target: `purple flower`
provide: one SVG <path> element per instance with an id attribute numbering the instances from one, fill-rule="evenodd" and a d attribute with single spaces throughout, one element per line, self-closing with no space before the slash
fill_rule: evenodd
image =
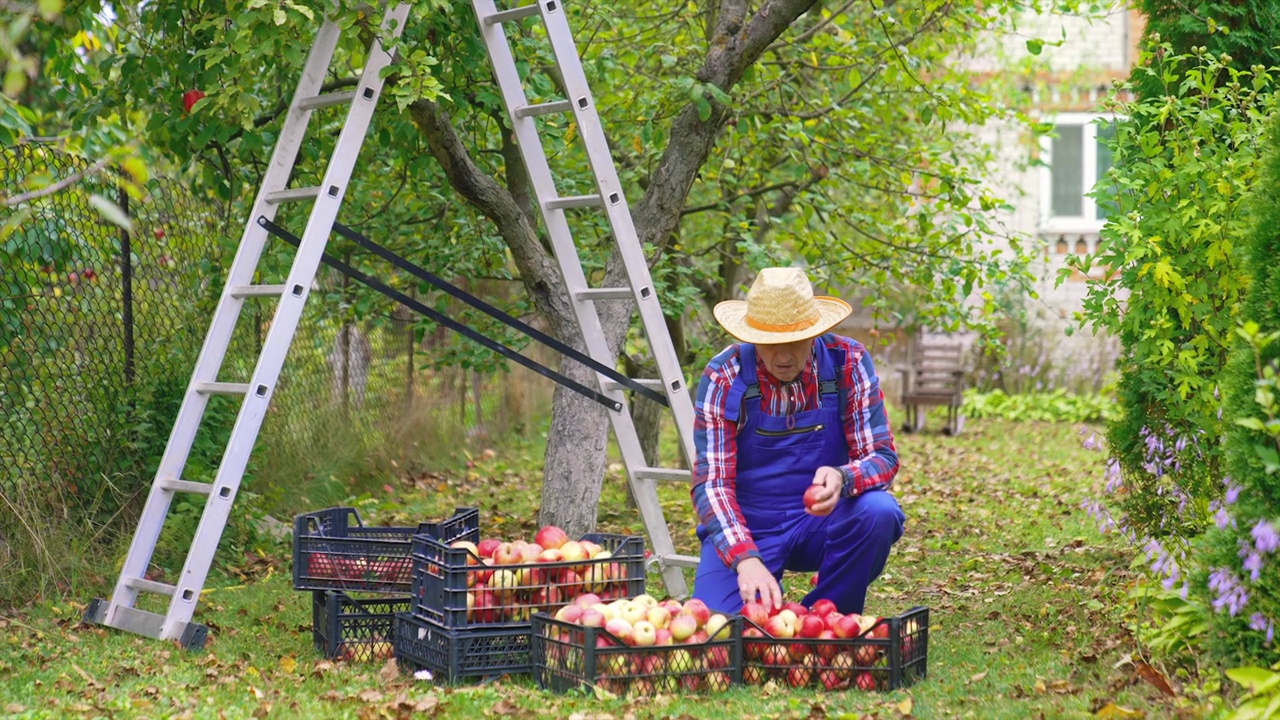
<path id="1" fill-rule="evenodd" d="M 1251 552 L 1245 558 L 1242 565 L 1243 569 L 1250 571 L 1250 578 L 1252 582 L 1256 583 L 1259 579 L 1262 566 L 1262 558 L 1257 552 Z"/>
<path id="2" fill-rule="evenodd" d="M 1249 627 L 1254 630 L 1266 633 L 1265 644 L 1268 648 L 1272 644 L 1274 632 L 1274 623 L 1261 613 L 1254 613 L 1250 619 Z"/>
<path id="3" fill-rule="evenodd" d="M 1108 462 L 1106 468 L 1106 473 L 1107 483 L 1105 488 L 1107 493 L 1113 493 L 1121 487 L 1123 480 L 1119 463 L 1117 459 L 1113 457 Z"/>
<path id="4" fill-rule="evenodd" d="M 1257 552 L 1262 553 L 1270 553 L 1274 552 L 1280 544 L 1280 538 L 1273 527 L 1267 520 L 1263 519 L 1258 522 L 1252 529 L 1251 534 L 1254 539 Z"/>
<path id="5" fill-rule="evenodd" d="M 1234 520 L 1226 509 L 1227 508 L 1219 506 L 1214 514 L 1214 522 L 1219 529 L 1226 529 L 1230 525 L 1234 525 Z"/>
<path id="6" fill-rule="evenodd" d="M 1098 445 L 1096 441 L 1096 433 L 1090 435 L 1083 443 L 1083 448 L 1090 450 L 1094 450 L 1098 449 Z"/>
<path id="7" fill-rule="evenodd" d="M 1210 575 L 1208 588 L 1218 594 L 1212 604 L 1216 612 L 1227 610 L 1231 616 L 1237 615 L 1248 602 L 1248 594 L 1234 574 L 1226 568 L 1219 568 Z"/>
<path id="8" fill-rule="evenodd" d="M 1225 477 L 1223 481 L 1227 488 L 1223 499 L 1224 505 L 1229 505 L 1233 504 L 1237 501 L 1241 487 L 1237 485 L 1234 485 L 1229 477 Z"/>

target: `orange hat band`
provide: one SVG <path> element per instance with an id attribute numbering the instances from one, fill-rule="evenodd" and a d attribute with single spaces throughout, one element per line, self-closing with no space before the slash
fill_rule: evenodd
<path id="1" fill-rule="evenodd" d="M 813 326 L 818 323 L 821 318 L 821 314 L 819 313 L 808 319 L 792 323 L 784 324 L 777 324 L 764 322 L 753 318 L 748 314 L 745 318 L 745 323 L 750 327 L 757 330 L 768 332 L 792 332 L 806 329 Z"/>

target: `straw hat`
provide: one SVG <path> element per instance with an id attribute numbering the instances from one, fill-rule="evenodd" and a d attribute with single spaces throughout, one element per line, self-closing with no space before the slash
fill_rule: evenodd
<path id="1" fill-rule="evenodd" d="M 717 304 L 713 312 L 716 319 L 729 333 L 740 341 L 756 344 L 776 344 L 792 342 L 816 337 L 830 330 L 850 314 L 853 309 L 845 302 L 837 298 L 813 295 L 811 283 L 801 268 L 762 268 L 748 292 L 746 300 L 728 300 Z"/>

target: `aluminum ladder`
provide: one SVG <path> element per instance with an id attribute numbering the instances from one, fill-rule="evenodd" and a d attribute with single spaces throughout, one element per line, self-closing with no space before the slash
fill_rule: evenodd
<path id="1" fill-rule="evenodd" d="M 392 62 L 388 51 L 375 39 L 354 91 L 321 92 L 340 37 L 339 24 L 327 19 L 317 33 L 212 319 L 112 596 L 107 600 L 94 598 L 84 615 L 86 620 L 151 638 L 176 640 L 189 649 L 203 646 L 208 629 L 191 621 L 254 445 L 384 85 L 380 72 Z M 180 575 L 174 585 L 147 579 L 145 575 L 176 493 L 206 495 L 207 499 Z M 259 217 L 273 218 L 282 203 L 307 202 L 313 203 L 299 248 L 283 285 L 263 285 L 252 282 L 269 233 L 257 223 Z M 217 394 L 241 396 L 242 402 L 213 483 L 195 482 L 181 478 L 210 396 Z M 245 299 L 256 297 L 278 298 L 277 308 L 248 383 L 220 382 L 219 374 Z M 319 186 L 287 188 L 313 110 L 347 104 L 348 112 Z M 382 38 L 398 39 L 408 15 L 410 5 L 404 2 L 387 8 L 382 21 Z M 140 592 L 170 597 L 165 614 L 135 608 Z"/>
<path id="2" fill-rule="evenodd" d="M 617 361 L 608 351 L 595 301 L 628 299 L 635 301 L 661 379 L 653 387 L 665 393 L 689 468 L 694 460 L 693 402 L 664 319 L 641 246 L 563 8 L 562 0 L 544 0 L 507 10 L 498 10 L 493 0 L 472 0 L 488 55 L 557 260 L 562 271 L 588 354 L 595 360 L 611 365 Z M 659 567 L 668 595 L 686 597 L 689 591 L 682 568 L 696 566 L 698 557 L 677 554 L 657 493 L 658 481 L 690 481 L 690 471 L 648 466 L 623 393 L 617 383 L 598 374 L 602 392 L 622 403 L 622 410 L 608 412 L 631 489 L 653 548 L 651 562 Z M 531 105 L 524 89 L 503 25 L 540 15 L 563 83 L 565 99 Z M 534 118 L 551 114 L 572 114 L 596 184 L 596 195 L 559 196 Z M 589 288 L 565 213 L 578 208 L 604 211 L 628 275 L 629 287 Z"/>

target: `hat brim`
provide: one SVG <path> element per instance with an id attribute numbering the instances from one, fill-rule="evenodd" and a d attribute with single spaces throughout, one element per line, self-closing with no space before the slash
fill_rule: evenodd
<path id="1" fill-rule="evenodd" d="M 775 332 L 754 328 L 746 322 L 747 300 L 729 300 L 718 303 L 713 310 L 713 315 L 722 327 L 731 335 L 740 341 L 755 344 L 780 344 L 814 338 L 829 331 L 851 314 L 852 309 L 849 304 L 838 298 L 822 296 L 813 297 L 819 309 L 819 316 L 816 322 L 808 327 L 798 330 L 782 332 Z"/>

